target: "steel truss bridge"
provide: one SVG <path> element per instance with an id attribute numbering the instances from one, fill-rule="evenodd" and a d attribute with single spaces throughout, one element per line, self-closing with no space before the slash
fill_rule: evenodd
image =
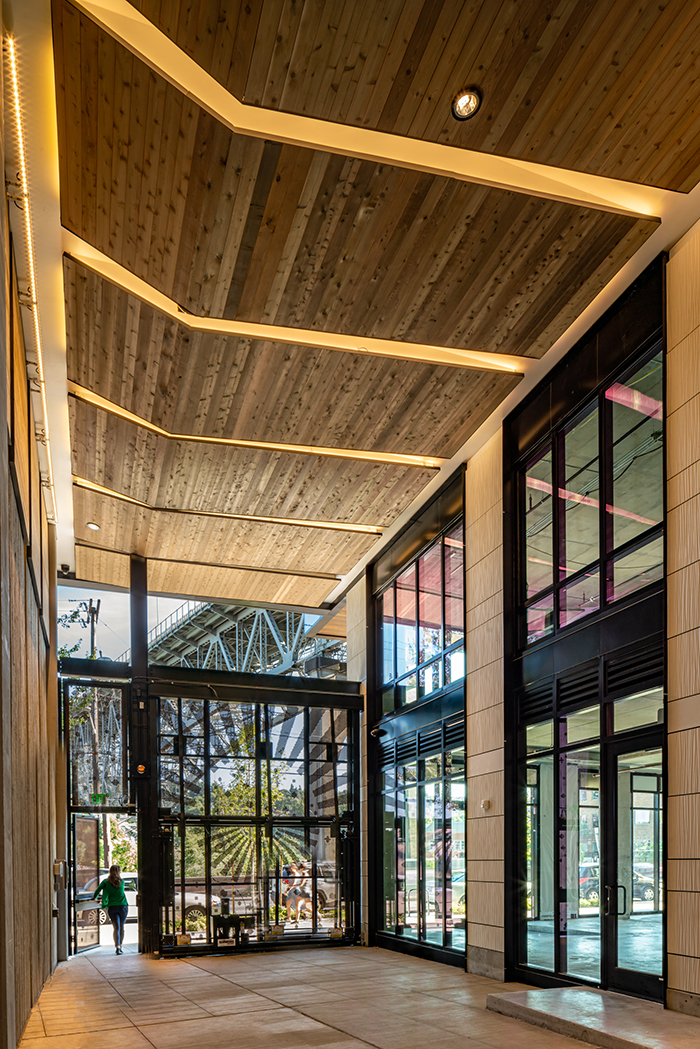
<path id="1" fill-rule="evenodd" d="M 229 605 L 186 602 L 149 632 L 148 643 L 149 663 L 203 669 L 338 679 L 346 676 L 346 639 L 315 636 L 314 629 L 319 623 L 303 613 Z M 128 651 L 119 660 L 129 661 Z"/>

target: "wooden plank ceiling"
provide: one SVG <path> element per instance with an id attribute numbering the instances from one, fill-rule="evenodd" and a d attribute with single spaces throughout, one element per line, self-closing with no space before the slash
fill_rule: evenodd
<path id="1" fill-rule="evenodd" d="M 298 327 L 298 346 L 192 332 L 68 257 L 64 264 L 69 379 L 170 432 L 450 458 L 514 387 L 517 376 L 309 348 L 303 343 L 306 329 L 540 357 L 653 231 L 654 222 L 234 134 L 64 0 L 53 0 L 63 225 L 192 314 Z M 587 84 L 596 60 L 582 46 L 613 4 L 310 3 L 270 0 L 241 3 L 145 1 L 137 7 L 244 101 L 625 177 L 685 185 L 695 160 L 680 130 L 674 159 L 655 160 L 623 146 L 640 117 L 638 96 L 631 97 L 622 129 L 607 128 L 598 156 L 588 148 L 586 128 L 600 118 L 598 88 L 589 87 L 572 139 L 566 107 L 571 77 Z M 108 495 L 74 489 L 78 577 L 123 585 L 127 553 L 149 557 L 150 589 L 192 596 L 318 605 L 376 541 L 376 536 L 293 525 L 214 519 L 195 515 L 216 512 L 388 527 L 420 493 L 435 473 L 427 468 L 170 441 L 80 401 L 70 401 L 74 474 L 157 509 L 135 506 Z M 442 114 L 443 101 L 474 74 L 475 55 L 484 65 L 485 110 L 467 128 Z M 640 25 L 662 26 L 666 17 L 643 4 Z M 553 104 L 553 85 L 561 68 L 569 76 Z M 527 90 L 550 101 L 528 107 L 523 99 Z M 672 69 L 679 85 L 688 72 L 685 59 Z M 635 56 L 624 63 L 624 82 L 635 76 Z M 100 522 L 99 533 L 86 531 L 87 521 Z"/>
<path id="2" fill-rule="evenodd" d="M 695 186 L 700 158 L 700 111 L 688 101 L 694 94 L 700 38 L 700 4 L 695 0 L 514 0 L 508 3 L 497 0 L 356 0 L 344 3 L 328 0 L 191 0 L 131 0 L 132 4 L 240 100 L 250 104 L 671 189 L 688 190 Z M 482 92 L 483 106 L 473 119 L 458 124 L 449 114 L 456 93 L 469 85 Z"/>

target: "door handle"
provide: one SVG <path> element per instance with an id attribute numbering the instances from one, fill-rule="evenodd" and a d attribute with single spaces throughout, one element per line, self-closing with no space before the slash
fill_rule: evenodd
<path id="1" fill-rule="evenodd" d="M 627 890 L 625 885 L 617 885 L 616 888 L 617 890 L 622 889 L 624 897 L 623 903 L 623 907 L 622 911 L 617 910 L 617 916 L 624 915 L 627 910 Z"/>

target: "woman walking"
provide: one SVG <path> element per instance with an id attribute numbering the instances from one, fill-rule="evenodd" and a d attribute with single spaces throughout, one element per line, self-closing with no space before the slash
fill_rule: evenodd
<path id="1" fill-rule="evenodd" d="M 114 942 L 116 950 L 116 954 L 121 955 L 125 921 L 128 913 L 128 905 L 124 891 L 120 867 L 116 865 L 111 865 L 108 877 L 101 882 L 94 893 L 93 900 L 102 892 L 102 907 L 106 908 L 113 927 Z"/>

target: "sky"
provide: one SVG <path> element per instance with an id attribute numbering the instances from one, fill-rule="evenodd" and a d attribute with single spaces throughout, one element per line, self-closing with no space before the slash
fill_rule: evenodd
<path id="1" fill-rule="evenodd" d="M 129 609 L 129 593 L 58 586 L 58 613 L 59 617 L 76 609 L 81 601 L 101 601 L 96 630 L 96 648 L 105 658 L 116 659 L 130 647 Z M 88 657 L 90 647 L 89 628 L 83 629 L 77 623 L 63 629 L 59 624 L 57 644 L 71 647 L 81 640 L 81 648 L 73 654 L 78 657 Z M 183 600 L 148 596 L 149 631 L 183 604 Z"/>

